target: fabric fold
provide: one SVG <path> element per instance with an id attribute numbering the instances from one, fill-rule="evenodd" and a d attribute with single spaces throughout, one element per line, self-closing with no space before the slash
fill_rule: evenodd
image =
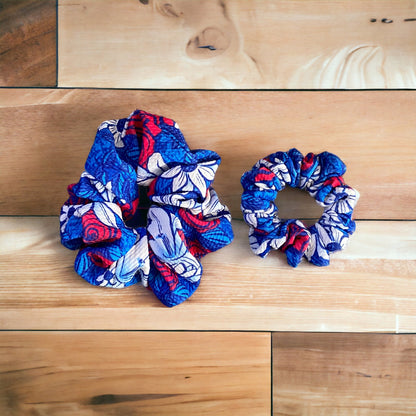
<path id="1" fill-rule="evenodd" d="M 265 257 L 272 250 L 280 250 L 286 253 L 288 263 L 295 268 L 299 264 L 303 256 L 312 263 L 319 266 L 328 266 L 330 253 L 344 248 L 349 237 L 355 230 L 355 223 L 352 218 L 353 210 L 359 198 L 359 193 L 344 183 L 343 175 L 346 171 L 346 166 L 338 156 L 328 152 L 318 154 L 308 153 L 305 157 L 294 147 L 287 152 L 276 152 L 258 161 L 251 170 L 244 173 L 241 178 L 243 190 L 241 201 L 241 208 L 245 222 L 249 225 L 249 240 L 252 251 L 261 257 Z M 281 219 L 278 215 L 278 208 L 274 202 L 278 193 L 287 186 L 305 190 L 315 199 L 318 204 L 324 207 L 324 211 L 317 223 L 307 228 L 302 222 L 296 219 Z"/>
<path id="2" fill-rule="evenodd" d="M 190 150 L 178 126 L 173 120 L 137 109 L 128 118 L 104 121 L 99 127 L 79 182 L 68 187 L 69 198 L 61 208 L 60 227 L 62 244 L 71 249 L 79 251 L 75 261 L 75 269 L 85 280 L 94 285 L 117 288 L 126 287 L 139 282 L 150 288 L 165 305 L 174 306 L 189 298 L 198 287 L 202 274 L 201 257 L 225 246 L 232 241 L 231 215 L 227 207 L 221 203 L 212 186 L 216 171 L 221 161 L 219 155 L 210 150 Z M 147 224 L 141 224 L 143 217 L 147 219 Z"/>

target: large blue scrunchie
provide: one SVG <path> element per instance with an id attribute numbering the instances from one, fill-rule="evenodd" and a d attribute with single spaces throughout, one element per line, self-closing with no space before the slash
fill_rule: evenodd
<path id="1" fill-rule="evenodd" d="M 346 170 L 345 164 L 335 155 L 328 152 L 324 152 L 317 155 L 310 153 L 304 157 L 297 149 L 292 149 L 288 152 L 276 152 L 258 161 L 251 170 L 242 174 L 241 183 L 244 189 L 241 201 L 241 207 L 246 223 L 250 226 L 249 239 L 251 248 L 255 254 L 264 257 L 273 249 L 279 249 L 286 253 L 288 263 L 295 268 L 304 256 L 312 263 L 319 266 L 325 266 L 329 264 L 329 253 L 343 249 L 349 237 L 355 230 L 355 223 L 352 219 L 353 210 L 359 197 L 359 193 L 344 183 L 342 176 Z M 278 209 L 274 202 L 278 192 L 286 186 L 295 187 L 308 191 L 324 209 L 323 214 L 316 224 L 308 228 L 300 221 L 295 219 L 283 220 L 277 216 Z"/>
<path id="2" fill-rule="evenodd" d="M 79 182 L 68 187 L 69 198 L 61 209 L 60 226 L 62 244 L 71 249 L 79 249 L 75 262 L 75 270 L 91 284 L 116 288 L 127 287 L 140 281 L 145 286 L 149 286 L 162 303 L 168 306 L 174 306 L 189 298 L 199 285 L 202 272 L 202 267 L 199 260 L 203 255 L 221 248 L 232 241 L 231 217 L 227 207 L 222 204 L 211 185 L 221 159 L 217 153 L 207 150 L 190 150 L 177 124 L 172 120 L 137 110 L 127 118 L 103 122 L 98 130 Z"/>

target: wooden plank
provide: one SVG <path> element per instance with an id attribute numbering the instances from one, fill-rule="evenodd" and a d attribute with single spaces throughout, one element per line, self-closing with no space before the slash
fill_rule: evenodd
<path id="1" fill-rule="evenodd" d="M 373 219 L 416 219 L 416 165 L 413 160 L 416 153 L 416 120 L 413 112 L 416 102 L 416 91 L 329 92 L 225 91 L 167 91 L 69 90 L 0 89 L 0 122 L 2 126 L 0 161 L 0 215 L 56 215 L 67 197 L 66 188 L 68 184 L 78 181 L 98 126 L 104 120 L 125 117 L 137 107 L 172 118 L 178 122 L 191 148 L 207 148 L 215 150 L 222 156 L 222 162 L 215 180 L 215 188 L 230 208 L 234 217 L 241 217 L 240 207 L 241 191 L 240 178 L 258 159 L 276 151 L 296 147 L 304 153 L 328 150 L 340 156 L 349 167 L 344 180 L 361 192 L 361 198 L 355 212 L 356 218 Z M 278 197 L 281 217 L 309 218 L 319 217 L 322 211 L 309 196 L 297 190 Z"/>
<path id="2" fill-rule="evenodd" d="M 249 415 L 270 415 L 271 399 L 270 394 L 270 334 L 254 333 L 210 333 L 66 332 L 39 333 L 1 332 L 0 337 L 0 412 L 4 415 L 32 415 L 49 414 L 90 416 L 94 414 L 119 415 L 172 415 L 187 414 L 210 415 L 234 415 L 240 412 Z"/>
<path id="3" fill-rule="evenodd" d="M 18 0 L 1 0 L 0 5 L 0 86 L 56 86 L 56 0 Z"/>
<path id="4" fill-rule="evenodd" d="M 347 415 L 369 416 L 388 415 L 414 415 L 416 411 L 416 335 L 344 334 L 297 334 L 284 333 L 273 335 L 273 345 L 274 415 L 312 416 Z"/>
<path id="5" fill-rule="evenodd" d="M 164 307 L 149 290 L 137 285 L 121 290 L 113 290 L 89 285 L 72 270 L 75 253 L 59 245 L 58 218 L 4 218 L 0 219 L 0 273 L 1 279 L 0 304 L 0 329 L 109 329 L 194 330 L 314 331 L 328 332 L 416 332 L 416 222 L 361 221 L 346 250 L 333 255 L 330 267 L 320 268 L 303 261 L 295 270 L 288 266 L 284 254 L 274 251 L 265 260 L 254 256 L 248 246 L 246 225 L 239 221 L 233 221 L 235 240 L 231 245 L 203 259 L 204 274 L 199 288 L 188 301 L 172 309 Z"/>
<path id="6" fill-rule="evenodd" d="M 102 2 L 59 0 L 59 86 L 74 87 L 161 88 L 215 88 L 316 89 L 405 88 L 416 88 L 416 17 L 414 0 L 365 1 L 291 0 L 244 0 L 204 0 L 196 2 L 192 0 L 151 1 L 117 0 Z"/>

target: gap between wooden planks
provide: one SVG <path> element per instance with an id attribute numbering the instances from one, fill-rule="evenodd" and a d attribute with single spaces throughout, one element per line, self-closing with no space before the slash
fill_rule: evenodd
<path id="1" fill-rule="evenodd" d="M 295 270 L 287 265 L 284 253 L 272 252 L 265 260 L 254 256 L 248 247 L 247 226 L 240 221 L 232 221 L 236 240 L 229 246 L 203 258 L 204 273 L 200 287 L 188 301 L 171 309 L 164 307 L 151 292 L 139 285 L 120 290 L 115 290 L 91 286 L 72 270 L 75 253 L 59 245 L 58 218 L 4 218 L 0 219 L 0 272 L 2 287 L 0 294 L 0 327 L 5 329 L 116 329 L 155 330 L 223 330 L 280 331 L 361 332 L 416 332 L 416 221 L 359 221 L 357 230 L 345 251 L 334 254 L 329 267 L 320 268 L 303 261 Z"/>
<path id="2" fill-rule="evenodd" d="M 413 110 L 416 105 L 416 91 L 355 91 L 351 92 L 241 91 L 158 91 L 3 89 L 0 93 L 0 122 L 2 126 L 2 150 L 0 154 L 0 215 L 58 215 L 61 206 L 67 197 L 66 188 L 68 184 L 78 181 L 98 126 L 104 120 L 126 117 L 137 108 L 172 118 L 177 121 L 190 147 L 216 150 L 223 159 L 214 182 L 216 191 L 230 208 L 234 218 L 241 218 L 240 204 L 241 192 L 240 178 L 258 159 L 278 150 L 286 151 L 295 146 L 303 153 L 330 151 L 341 157 L 347 165 L 346 182 L 362 193 L 354 217 L 364 219 L 416 219 L 416 165 L 413 160 L 416 153 L 416 121 Z M 279 200 L 279 208 L 283 217 L 300 218 L 315 218 L 321 215 L 320 207 L 306 202 L 312 199 L 299 190 L 289 193 L 287 199 Z"/>
<path id="3" fill-rule="evenodd" d="M 0 413 L 4 415 L 18 415 L 49 414 L 89 416 L 93 414 L 144 415 L 233 415 L 237 413 L 248 415 L 271 415 L 271 362 L 270 333 L 227 333 L 113 332 L 59 332 L 0 332 Z"/>

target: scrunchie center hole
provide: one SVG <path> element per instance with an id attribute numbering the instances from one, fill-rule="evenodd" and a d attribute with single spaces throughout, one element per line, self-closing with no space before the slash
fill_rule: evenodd
<path id="1" fill-rule="evenodd" d="M 278 192 L 275 203 L 279 209 L 278 214 L 279 218 L 284 219 L 291 219 L 295 218 L 304 221 L 307 226 L 314 224 L 323 214 L 324 208 L 317 204 L 314 198 L 310 196 L 308 192 L 300 189 L 287 186 L 286 188 Z"/>
<path id="2" fill-rule="evenodd" d="M 126 226 L 132 228 L 147 227 L 147 216 L 151 203 L 147 193 L 149 188 L 143 186 L 139 186 L 139 205 L 133 217 L 125 222 Z"/>

